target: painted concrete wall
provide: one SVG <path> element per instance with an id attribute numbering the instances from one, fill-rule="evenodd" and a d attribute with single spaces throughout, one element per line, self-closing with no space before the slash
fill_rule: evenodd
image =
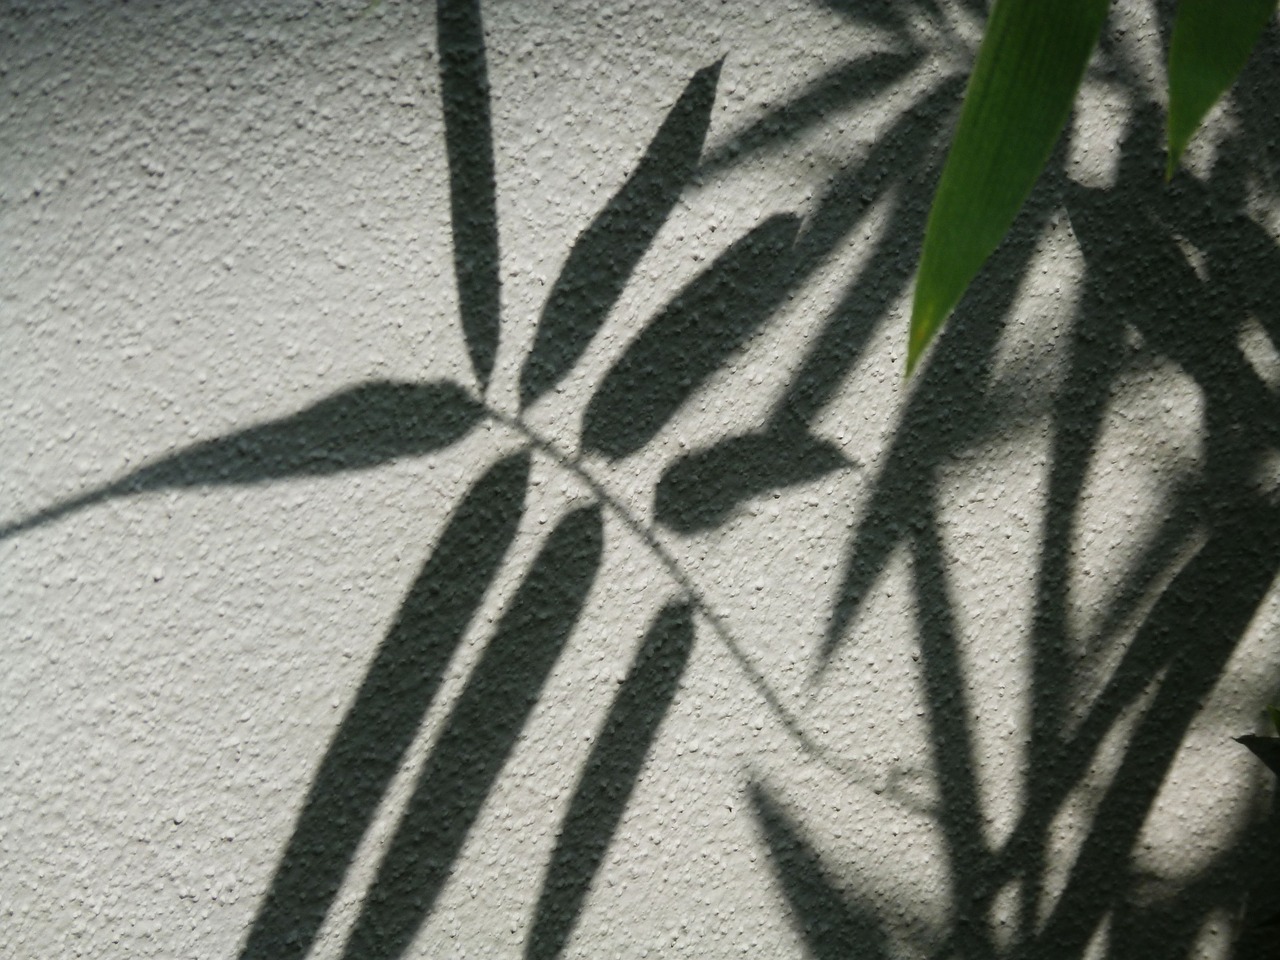
<path id="1" fill-rule="evenodd" d="M 1266 771 L 1229 737 L 1256 730 L 1277 681 L 1277 520 L 1274 128 L 1263 98 L 1277 63 L 1272 35 L 1234 103 L 1218 111 L 1174 186 L 1159 183 L 1160 16 L 1141 2 L 1118 4 L 1063 152 L 921 376 L 904 385 L 905 310 L 923 216 L 980 24 L 972 3 L 535 3 L 483 4 L 499 260 L 485 259 L 483 130 L 467 16 L 441 22 L 431 4 L 5 4 L 0 22 L 0 525 L 0 706 L 0 956 L 25 957 L 549 956 L 640 957 L 1224 956 L 1268 905 L 1257 898 L 1272 851 Z M 445 120 L 449 104 L 462 205 L 452 217 Z M 453 268 L 457 235 L 472 288 L 462 303 Z"/>

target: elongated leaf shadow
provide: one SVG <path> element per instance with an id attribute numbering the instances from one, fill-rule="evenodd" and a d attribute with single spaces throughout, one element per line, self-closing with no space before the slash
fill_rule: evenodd
<path id="1" fill-rule="evenodd" d="M 872 486 L 864 514 L 847 549 L 844 572 L 820 654 L 818 675 L 826 668 L 869 593 L 898 546 L 906 542 L 912 531 L 934 521 L 920 492 L 934 489 L 935 473 L 960 450 L 1009 426 L 1010 410 L 993 408 L 984 395 L 996 344 L 1022 279 L 1034 253 L 1037 239 L 1051 212 L 1045 190 L 1037 189 L 1005 244 L 995 254 L 985 280 L 962 300 L 954 320 L 942 332 L 939 344 L 954 343 L 949 363 L 928 365 L 922 372 L 923 381 L 909 399 L 880 472 Z M 949 331 L 958 327 L 965 332 L 948 340 Z M 964 411 L 964 417 L 951 417 L 954 410 Z"/>
<path id="2" fill-rule="evenodd" d="M 632 174 L 575 243 L 546 301 L 532 347 L 520 375 L 521 408 L 526 408 L 570 371 L 601 327 L 640 260 L 671 213 L 697 166 L 709 124 L 722 60 L 695 73 L 661 125 Z"/>
<path id="3" fill-rule="evenodd" d="M 656 435 L 705 380 L 765 322 L 784 295 L 799 219 L 792 215 L 775 215 L 734 243 L 694 280 L 643 330 L 603 380 L 587 407 L 582 434 L 583 446 L 617 460 L 637 451 Z"/>
<path id="4" fill-rule="evenodd" d="M 479 0 L 437 0 L 437 35 L 440 59 L 439 68 L 449 174 L 451 218 L 455 272 L 458 289 L 460 318 L 467 348 L 483 394 L 491 376 L 498 349 L 501 317 L 501 293 L 495 167 L 484 33 Z"/>
<path id="5" fill-rule="evenodd" d="M 708 154 L 700 168 L 701 173 L 709 175 L 723 171 L 755 153 L 778 148 L 821 123 L 828 121 L 834 112 L 867 102 L 915 69 L 923 59 L 924 51 L 916 46 L 904 51 L 877 51 L 837 66 L 808 85 L 801 93 L 769 111 L 762 117 L 736 133 Z"/>
<path id="6" fill-rule="evenodd" d="M 538 698 L 539 692 L 572 632 L 599 569 L 602 550 L 601 513 L 598 505 L 572 512 L 551 533 L 502 618 L 432 748 L 342 954 L 348 960 L 386 960 L 401 957 L 432 910 L 471 829 Z"/>
<path id="7" fill-rule="evenodd" d="M 1104 795 L 1065 888 L 1035 941 L 1027 945 L 1027 958 L 1067 958 L 1081 955 L 1095 926 L 1119 897 L 1118 881 L 1125 876 L 1129 855 L 1194 716 L 1194 706 L 1211 692 L 1280 569 L 1280 510 L 1258 502 L 1252 506 L 1241 504 L 1238 516 L 1223 525 L 1163 594 L 1141 631 L 1161 639 L 1172 654 L 1155 698 L 1126 747 L 1123 760 Z"/>
<path id="8" fill-rule="evenodd" d="M 483 415 L 483 409 L 465 390 L 451 382 L 370 381 L 334 394 L 295 414 L 194 445 L 138 469 L 111 484 L 56 504 L 0 528 L 0 541 L 83 509 L 124 496 L 169 489 L 224 485 L 247 485 L 300 476 L 321 476 L 366 469 L 404 457 L 421 455 L 445 448 L 466 436 Z"/>
<path id="9" fill-rule="evenodd" d="M 753 782 L 749 791 L 755 817 L 763 832 L 772 866 L 792 913 L 792 923 L 804 940 L 808 955 L 816 960 L 877 960 L 890 957 L 889 943 L 878 921 L 875 909 L 863 906 L 841 889 L 842 884 L 834 877 L 805 837 L 800 827 L 762 785 Z"/>
<path id="10" fill-rule="evenodd" d="M 695 633 L 692 608 L 687 602 L 665 606 L 650 628 L 593 747 L 566 814 L 542 886 L 524 953 L 531 960 L 547 960 L 561 955 L 576 924 L 584 902 L 636 784 L 661 723 L 672 702 L 692 650 Z"/>
<path id="11" fill-rule="evenodd" d="M 242 960 L 285 960 L 307 955 L 373 816 L 440 687 L 446 669 L 476 611 L 509 550 L 521 516 L 529 472 L 529 456 L 517 455 L 500 461 L 476 483 L 459 506 L 407 596 L 393 626 L 382 643 L 315 776 L 293 832 L 241 952 Z"/>
<path id="12" fill-rule="evenodd" d="M 861 357 L 872 336 L 890 316 L 890 307 L 906 288 L 912 274 L 897 245 L 898 238 L 923 232 L 928 203 L 902 190 L 889 201 L 883 238 L 851 281 L 763 427 L 742 435 L 729 437 L 679 457 L 666 469 L 655 492 L 655 516 L 659 522 L 684 534 L 714 527 L 728 520 L 743 502 L 762 493 L 813 480 L 851 464 L 836 447 L 811 435 L 810 427 Z M 864 161 L 839 176 L 819 201 L 797 242 L 794 270 L 788 280 L 787 293 L 795 289 L 869 215 L 870 203 L 906 182 L 933 179 L 940 164 L 929 144 L 938 137 L 939 128 L 913 117 L 900 118 Z M 960 78 L 947 77 L 923 98 L 916 112 L 930 114 L 959 94 Z"/>
<path id="13" fill-rule="evenodd" d="M 959 632 L 939 527 L 936 496 L 930 489 L 914 491 L 929 514 L 911 538 L 912 588 L 916 602 L 922 679 L 932 735 L 930 744 L 943 815 L 939 824 L 947 850 L 953 906 L 958 909 L 980 889 L 991 868 L 991 853 L 984 837 L 981 798 L 971 723 L 973 712 L 964 678 Z M 984 925 L 964 925 L 955 936 L 962 956 L 981 958 L 994 956 L 994 946 Z"/>
<path id="14" fill-rule="evenodd" d="M 1182 509 L 1186 529 L 1204 529 L 1208 539 L 1173 577 L 1137 630 L 1124 655 L 1072 738 L 1064 744 L 1052 729 L 1054 708 L 1071 690 L 1065 635 L 1038 624 L 1035 658 L 1044 660 L 1034 702 L 1039 733 L 1033 737 L 1027 809 L 1008 842 L 1006 854 L 1020 871 L 1039 870 L 1054 814 L 1086 771 L 1121 711 L 1154 683 L 1158 692 L 1127 745 L 1064 890 L 1046 924 L 1029 918 L 1023 923 L 1025 956 L 1069 957 L 1082 950 L 1102 917 L 1127 897 L 1123 885 L 1128 857 L 1199 703 L 1212 689 L 1280 568 L 1280 516 L 1255 487 L 1255 468 L 1274 441 L 1274 401 L 1240 353 L 1234 337 L 1245 315 L 1237 296 L 1217 294 L 1218 278 L 1200 279 L 1162 224 L 1174 203 L 1160 185 L 1159 168 L 1148 159 L 1161 125 L 1153 109 L 1135 120 L 1116 189 L 1108 191 L 1077 189 L 1071 197 L 1071 216 L 1089 270 L 1085 305 L 1115 323 L 1107 303 L 1125 302 L 1125 318 L 1141 334 L 1145 348 L 1175 361 L 1198 384 L 1204 399 L 1205 450 L 1202 475 Z M 1092 329 L 1063 396 L 1061 442 L 1053 470 L 1070 482 L 1053 481 L 1049 505 L 1062 519 L 1049 526 L 1045 555 L 1062 554 L 1052 568 L 1046 567 L 1039 593 L 1062 592 L 1053 572 L 1066 570 L 1074 509 L 1084 488 L 1076 460 L 1088 459 L 1101 415 L 1086 410 L 1105 404 L 1113 375 L 1103 375 L 1102 354 L 1117 352 L 1118 343 Z M 1146 932 L 1143 939 L 1175 949 L 1173 929 Z M 1121 212 L 1129 228 L 1121 236 L 1111 227 Z M 1043 609 L 1038 622 L 1066 603 Z"/>

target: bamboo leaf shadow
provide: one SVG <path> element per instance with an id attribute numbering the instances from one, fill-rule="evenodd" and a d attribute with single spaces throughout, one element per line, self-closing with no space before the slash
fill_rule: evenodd
<path id="1" fill-rule="evenodd" d="M 780 145 L 799 136 L 816 125 L 828 121 L 836 112 L 870 100 L 915 68 L 923 58 L 923 49 L 915 47 L 906 51 L 876 51 L 864 57 L 841 64 L 817 79 L 796 97 L 773 109 L 710 152 L 701 165 L 701 172 L 705 174 L 718 173 L 753 153 Z"/>
<path id="2" fill-rule="evenodd" d="M 358 693 L 329 746 L 241 954 L 241 959 L 284 960 L 306 956 L 365 832 L 441 684 L 445 669 L 510 547 L 522 513 L 529 472 L 529 456 L 517 455 L 500 461 L 474 485 L 450 521 L 407 596 L 392 627 L 377 652 Z"/>
<path id="3" fill-rule="evenodd" d="M 578 919 L 584 901 L 635 786 L 660 725 L 673 700 L 691 652 L 695 633 L 691 605 L 681 603 L 665 606 L 651 626 L 607 718 L 574 793 L 546 873 L 524 955 L 531 960 L 547 960 L 561 954 Z"/>
<path id="4" fill-rule="evenodd" d="M 555 662 L 573 630 L 598 571 L 602 550 L 601 514 L 598 506 L 578 510 L 566 517 L 550 535 L 484 651 L 432 749 L 353 928 L 343 956 L 348 960 L 402 957 L 452 873 L 452 867 L 522 729 Z"/>
<path id="5" fill-rule="evenodd" d="M 600 328 L 637 265 L 673 209 L 697 165 L 708 128 L 722 60 L 697 71 L 661 125 L 633 173 L 576 241 L 550 293 L 520 379 L 521 408 L 527 407 L 569 373 Z"/>
<path id="6" fill-rule="evenodd" d="M 785 292 L 799 219 L 790 214 L 773 216 L 728 248 L 707 270 L 691 281 L 636 339 L 609 372 L 588 405 L 583 426 L 582 445 L 615 460 L 635 452 L 655 436 L 685 402 L 768 318 Z"/>
<path id="7" fill-rule="evenodd" d="M 223 485 L 246 485 L 291 477 L 327 475 L 373 467 L 406 456 L 421 455 L 446 447 L 463 438 L 481 418 L 484 409 L 464 390 L 452 382 L 372 381 L 344 390 L 294 414 L 194 445 L 143 467 L 109 485 L 62 502 L 0 528 L 0 541 L 79 510 L 122 496 L 168 489 Z"/>
<path id="8" fill-rule="evenodd" d="M 1082 955 L 1091 932 L 1114 903 L 1118 878 L 1125 877 L 1132 851 L 1199 705 L 1210 694 L 1273 586 L 1280 563 L 1280 510 L 1259 497 L 1234 504 L 1230 515 L 1222 520 L 1208 541 L 1165 590 L 1135 639 L 1135 644 L 1160 640 L 1168 652 L 1168 665 L 1160 679 L 1155 698 L 1138 723 L 1117 770 L 1107 788 L 1063 890 L 1027 955 L 1055 959 Z"/>
<path id="9" fill-rule="evenodd" d="M 706 449 L 695 451 L 678 459 L 664 471 L 655 491 L 655 515 L 658 522 L 681 533 L 690 533 L 715 527 L 723 523 L 741 502 L 765 492 L 813 481 L 850 463 L 834 444 L 815 436 L 801 423 L 787 425 L 774 421 L 764 430 L 728 438 Z"/>
<path id="10" fill-rule="evenodd" d="M 756 819 L 764 833 L 770 860 L 784 895 L 793 913 L 793 922 L 804 939 L 808 955 L 816 960 L 877 960 L 890 956 L 888 941 L 877 920 L 873 910 L 851 902 L 806 840 L 800 827 L 787 814 L 779 803 L 757 782 L 750 789 Z"/>
<path id="11" fill-rule="evenodd" d="M 439 69 L 449 176 L 454 260 L 459 299 L 460 317 L 467 348 L 483 393 L 487 385 L 496 359 L 500 324 L 500 287 L 498 226 L 496 208 L 496 187 L 491 116 L 483 24 L 478 0 L 439 0 L 437 7 L 437 33 L 440 55 Z"/>

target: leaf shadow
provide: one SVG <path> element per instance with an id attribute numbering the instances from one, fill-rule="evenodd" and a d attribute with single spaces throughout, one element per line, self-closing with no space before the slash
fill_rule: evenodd
<path id="1" fill-rule="evenodd" d="M 617 460 L 638 451 L 660 431 L 690 397 L 769 318 L 783 296 L 800 220 L 792 215 L 774 215 L 735 242 L 685 287 L 641 332 L 606 375 L 589 402 L 583 421 L 582 446 Z"/>
<path id="2" fill-rule="evenodd" d="M 550 292 L 520 376 L 520 405 L 523 410 L 554 386 L 572 369 L 600 328 L 634 270 L 674 208 L 697 167 L 709 123 L 723 60 L 697 71 L 667 115 L 630 177 L 577 239 Z"/>
<path id="3" fill-rule="evenodd" d="M 524 953 L 531 960 L 546 960 L 562 955 L 594 879 L 639 778 L 661 724 L 673 700 L 692 651 L 695 633 L 692 607 L 687 601 L 667 605 L 653 621 L 613 704 L 583 770 L 558 835 L 537 902 Z"/>
<path id="4" fill-rule="evenodd" d="M 833 444 L 814 436 L 809 429 L 859 360 L 875 332 L 888 320 L 891 306 L 910 282 L 911 268 L 902 255 L 899 238 L 923 233 L 927 204 L 902 188 L 904 183 L 933 180 L 940 168 L 936 148 L 940 127 L 919 117 L 930 117 L 961 90 L 961 77 L 946 77 L 924 95 L 911 116 L 899 118 L 863 161 L 840 174 L 817 203 L 800 236 L 784 294 L 790 295 L 869 216 L 873 202 L 888 196 L 884 231 L 862 268 L 858 270 L 788 383 L 765 424 L 753 431 L 720 440 L 709 447 L 680 456 L 665 469 L 655 492 L 655 514 L 659 522 L 681 534 L 714 528 L 727 521 L 744 501 L 766 492 L 814 480 L 851 463 Z"/>
<path id="5" fill-rule="evenodd" d="M 880 960 L 891 956 L 888 940 L 880 925 L 876 910 L 863 905 L 843 889 L 844 884 L 826 866 L 799 826 L 765 787 L 757 782 L 750 785 L 750 798 L 756 821 L 763 833 L 770 862 L 792 914 L 792 923 L 802 937 L 808 954 L 814 960 Z"/>
<path id="6" fill-rule="evenodd" d="M 0 527 L 0 542 L 84 509 L 125 496 L 171 489 L 231 485 L 250 485 L 293 477 L 316 477 L 367 469 L 399 459 L 439 451 L 464 438 L 483 416 L 484 410 L 465 390 L 450 381 L 416 382 L 376 380 L 342 390 L 294 414 L 199 443 L 141 467 L 113 483 L 54 504 L 38 512 Z"/>
<path id="7" fill-rule="evenodd" d="M 501 288 L 494 152 L 484 31 L 479 0 L 437 0 L 436 15 L 439 68 L 448 167 L 454 262 L 458 290 L 460 323 L 482 395 L 491 377 L 497 355 L 501 321 Z"/>
<path id="8" fill-rule="evenodd" d="M 431 749 L 351 931 L 343 955 L 348 960 L 389 960 L 403 956 L 435 905 L 472 828 L 577 621 L 599 569 L 603 545 L 600 507 L 577 509 L 561 521 L 547 539 L 498 624 Z"/>
<path id="9" fill-rule="evenodd" d="M 301 958 L 308 953 L 368 827 L 442 683 L 448 665 L 510 549 L 523 509 L 529 474 L 529 456 L 525 454 L 504 458 L 477 481 L 457 508 L 406 597 L 396 619 L 379 648 L 312 781 L 308 795 L 240 955 L 243 960 Z"/>

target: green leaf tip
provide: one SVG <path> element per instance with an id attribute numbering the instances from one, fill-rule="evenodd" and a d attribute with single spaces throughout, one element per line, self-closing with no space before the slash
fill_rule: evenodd
<path id="1" fill-rule="evenodd" d="M 913 306 L 907 365 L 909 375 L 983 263 L 1000 243 L 1043 168 L 1066 121 L 1108 8 L 1107 0 L 1079 0 L 1066 4 L 1041 0 L 998 0 L 994 7 L 969 82 L 959 122 L 928 218 Z"/>
<path id="2" fill-rule="evenodd" d="M 1171 178 L 1185 149 L 1207 113 L 1233 83 L 1245 64 L 1252 49 L 1277 7 L 1277 0 L 1179 0 L 1170 47 L 1168 70 L 1169 80 L 1168 149 L 1166 177 Z"/>

